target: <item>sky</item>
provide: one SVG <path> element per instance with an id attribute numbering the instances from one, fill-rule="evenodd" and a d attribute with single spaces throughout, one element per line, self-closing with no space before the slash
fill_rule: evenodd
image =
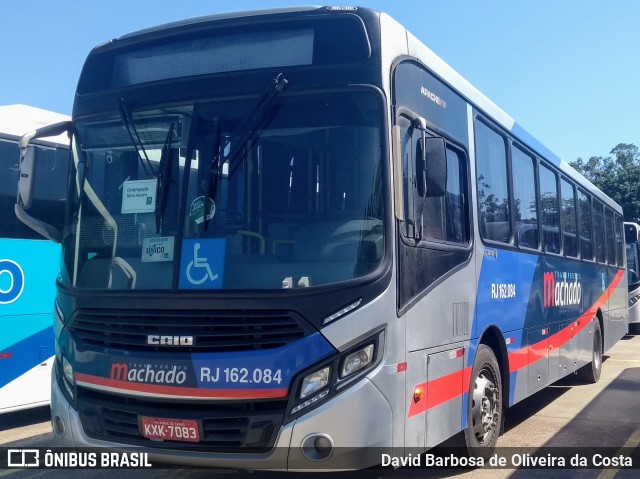
<path id="1" fill-rule="evenodd" d="M 640 16 L 640 2 L 635 0 L 496 0 L 360 0 L 354 4 L 387 12 L 404 26 L 552 151 L 566 161 L 606 155 L 619 143 L 632 143 L 640 147 L 640 37 L 637 33 Z M 216 13 L 306 4 L 299 0 L 67 0 L 3 0 L 0 18 L 0 40 L 3 67 L 0 71 L 0 105 L 25 104 L 65 114 L 71 114 L 77 80 L 87 54 L 96 45 L 130 32 L 168 22 Z M 324 5 L 355 5 L 330 2 Z"/>

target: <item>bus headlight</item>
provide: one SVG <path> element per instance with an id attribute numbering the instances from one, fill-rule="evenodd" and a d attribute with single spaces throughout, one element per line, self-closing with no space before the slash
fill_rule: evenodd
<path id="1" fill-rule="evenodd" d="M 315 408 L 346 390 L 352 385 L 357 384 L 360 379 L 369 373 L 381 363 L 384 350 L 384 330 L 378 330 L 344 352 L 338 352 L 333 356 L 301 373 L 295 378 L 292 387 L 294 392 L 290 399 L 286 423 Z"/>
<path id="2" fill-rule="evenodd" d="M 327 366 L 308 375 L 304 377 L 301 388 L 300 392 L 299 399 L 302 399 L 308 396 L 325 387 L 329 383 L 330 373 L 330 367 Z"/>
<path id="3" fill-rule="evenodd" d="M 73 368 L 71 364 L 63 354 L 62 356 L 61 364 L 62 374 L 62 384 L 65 390 L 72 402 L 75 398 L 75 380 Z"/>
<path id="4" fill-rule="evenodd" d="M 62 360 L 62 365 L 63 373 L 65 378 L 71 386 L 75 386 L 75 380 L 74 375 L 73 368 L 70 362 L 63 355 Z"/>
<path id="5" fill-rule="evenodd" d="M 369 344 L 363 348 L 346 356 L 342 362 L 342 365 L 340 369 L 340 378 L 342 379 L 368 366 L 373 361 L 374 357 L 375 348 L 374 344 Z"/>

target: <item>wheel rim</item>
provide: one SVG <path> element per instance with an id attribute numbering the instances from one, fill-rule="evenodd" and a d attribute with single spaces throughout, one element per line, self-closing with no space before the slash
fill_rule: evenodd
<path id="1" fill-rule="evenodd" d="M 601 366 L 602 358 L 602 343 L 600 335 L 600 330 L 595 328 L 594 335 L 594 352 L 593 363 L 595 370 L 599 370 Z"/>
<path id="2" fill-rule="evenodd" d="M 485 366 L 479 373 L 475 381 L 472 399 L 471 415 L 472 423 L 472 429 L 477 443 L 482 446 L 489 444 L 497 433 L 499 425 L 500 411 L 500 403 L 499 390 L 496 384 L 496 378 L 492 371 Z"/>

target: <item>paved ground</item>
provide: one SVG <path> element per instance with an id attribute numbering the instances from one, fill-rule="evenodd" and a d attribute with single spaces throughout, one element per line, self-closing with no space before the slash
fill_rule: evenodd
<path id="1" fill-rule="evenodd" d="M 50 419 L 50 410 L 48 406 L 8 414 L 0 415 L 0 445 L 2 445 L 32 438 L 36 436 L 52 434 Z"/>
<path id="2" fill-rule="evenodd" d="M 541 448 L 566 447 L 607 447 L 617 451 L 621 448 L 640 448 L 640 335 L 631 335 L 618 342 L 606 356 L 601 379 L 597 384 L 586 385 L 571 377 L 544 390 L 509 410 L 504 434 L 499 441 L 500 448 L 520 447 Z M 373 478 L 452 478 L 460 479 L 543 478 L 628 479 L 640 477 L 640 469 L 596 469 L 590 470 L 514 469 L 436 470 L 404 468 L 399 470 L 377 469 L 347 473 L 330 474 L 331 477 L 366 479 Z M 27 478 L 58 479 L 64 474 L 65 479 L 130 479 L 134 476 L 138 479 L 206 479 L 214 474 L 218 479 L 260 478 L 269 479 L 281 477 L 280 473 L 254 473 L 183 469 L 174 470 L 121 471 L 115 470 L 0 470 L 0 478 L 23 479 Z M 47 407 L 32 411 L 5 415 L 0 420 L 0 445 L 47 447 L 53 443 Z M 301 474 L 289 474 L 289 478 L 300 478 Z"/>

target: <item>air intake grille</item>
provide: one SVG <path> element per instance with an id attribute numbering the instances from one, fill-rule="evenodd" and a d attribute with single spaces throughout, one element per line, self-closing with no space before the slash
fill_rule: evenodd
<path id="1" fill-rule="evenodd" d="M 273 447 L 283 421 L 287 400 L 273 400 L 242 402 L 230 402 L 186 403 L 148 400 L 119 396 L 78 387 L 78 410 L 84 431 L 89 436 L 95 439 L 140 446 L 177 449 L 186 448 L 193 450 L 216 452 L 266 452 Z M 141 436 L 139 428 L 139 416 L 198 420 L 202 426 L 200 443 L 188 443 L 176 441 L 152 441 Z"/>
<path id="2" fill-rule="evenodd" d="M 276 348 L 295 341 L 312 332 L 300 316 L 290 311 L 261 311 L 257 312 L 237 311 L 189 311 L 188 315 L 178 311 L 120 311 L 116 314 L 112 311 L 79 310 L 73 318 L 70 329 L 75 339 L 89 346 L 97 346 L 135 351 L 190 352 L 213 352 L 259 350 Z M 148 335 L 173 336 L 190 336 L 194 337 L 193 346 L 156 346 L 147 344 Z"/>

